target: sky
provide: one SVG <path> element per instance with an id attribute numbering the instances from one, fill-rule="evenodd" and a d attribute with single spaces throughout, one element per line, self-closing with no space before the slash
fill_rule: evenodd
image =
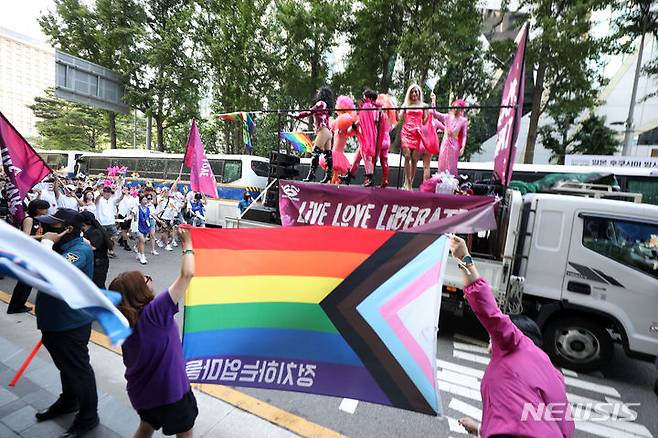
<path id="1" fill-rule="evenodd" d="M 0 27 L 5 28 L 24 35 L 42 42 L 46 42 L 47 38 L 41 31 L 37 19 L 42 13 L 52 8 L 54 4 L 54 0 L 24 0 L 20 1 L 12 0 L 0 0 L 2 14 L 0 14 Z"/>

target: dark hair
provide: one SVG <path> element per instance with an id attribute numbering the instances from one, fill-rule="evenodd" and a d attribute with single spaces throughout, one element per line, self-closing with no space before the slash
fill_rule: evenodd
<path id="1" fill-rule="evenodd" d="M 202 198 L 202 197 L 201 193 L 195 193 L 194 198 L 196 200 L 201 200 Z"/>
<path id="2" fill-rule="evenodd" d="M 369 88 L 366 88 L 363 93 L 363 96 L 368 99 L 373 101 L 377 99 L 378 95 L 379 94 L 375 91 Z"/>
<path id="3" fill-rule="evenodd" d="M 142 199 L 146 198 L 148 196 L 144 193 L 141 193 L 139 196 L 139 201 L 141 204 Z"/>
<path id="4" fill-rule="evenodd" d="M 153 293 L 148 287 L 144 277 L 144 274 L 138 271 L 130 271 L 119 274 L 116 278 L 114 278 L 107 289 L 121 293 L 122 300 L 118 307 L 119 311 L 124 315 L 129 322 L 130 326 L 134 328 L 140 313 L 144 306 L 151 302 L 154 297 Z"/>
<path id="5" fill-rule="evenodd" d="M 33 217 L 37 216 L 37 211 L 43 209 L 47 209 L 51 208 L 49 202 L 41 199 L 37 199 L 30 201 L 27 208 L 27 212 L 28 216 Z"/>
<path id="6" fill-rule="evenodd" d="M 525 315 L 516 314 L 518 315 L 510 315 L 510 319 L 521 332 L 526 336 L 532 340 L 537 347 L 541 348 L 543 344 L 543 338 L 540 330 L 538 325 L 532 319 Z"/>
<path id="7" fill-rule="evenodd" d="M 97 220 L 95 216 L 92 212 L 88 211 L 84 211 L 80 213 L 80 217 L 83 224 L 87 224 L 101 232 L 104 242 L 108 250 L 112 250 L 114 247 L 114 243 L 110 237 L 105 230 Z"/>
<path id="8" fill-rule="evenodd" d="M 327 108 L 332 113 L 334 109 L 334 103 L 333 92 L 329 86 L 323 86 L 318 90 L 316 98 L 318 101 L 322 101 L 326 104 Z"/>

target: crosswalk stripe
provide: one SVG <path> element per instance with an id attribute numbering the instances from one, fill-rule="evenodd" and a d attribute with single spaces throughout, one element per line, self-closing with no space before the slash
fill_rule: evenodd
<path id="1" fill-rule="evenodd" d="M 618 391 L 614 388 L 606 385 L 602 385 L 576 378 L 565 376 L 565 385 L 587 390 L 592 392 L 596 392 L 605 395 L 621 398 L 621 396 Z"/>
<path id="2" fill-rule="evenodd" d="M 563 375 L 573 377 L 578 377 L 578 374 L 574 371 L 565 368 L 561 368 Z"/>
<path id="3" fill-rule="evenodd" d="M 439 359 L 436 362 L 439 367 L 444 369 L 453 371 L 468 375 L 473 377 L 482 378 L 484 374 L 483 370 L 473 368 Z"/>
<path id="4" fill-rule="evenodd" d="M 462 359 L 473 362 L 488 365 L 490 360 L 491 359 L 481 356 L 456 350 L 453 350 L 453 356 Z"/>
<path id="5" fill-rule="evenodd" d="M 601 423 L 597 422 L 585 421 L 575 421 L 575 426 L 576 430 L 578 430 L 602 437 L 629 438 L 637 438 L 641 436 L 633 433 L 627 433 L 617 429 L 606 426 Z"/>
<path id="6" fill-rule="evenodd" d="M 459 350 L 487 355 L 489 354 L 488 349 L 485 347 L 454 341 L 453 340 L 453 344 L 454 348 Z"/>
<path id="7" fill-rule="evenodd" d="M 439 378 L 446 381 L 469 388 L 477 390 L 481 389 L 480 388 L 480 381 L 476 377 L 468 376 L 451 371 L 447 370 L 443 370 L 439 372 Z"/>
<path id="8" fill-rule="evenodd" d="M 339 406 L 339 410 L 346 412 L 350 414 L 354 414 L 358 404 L 358 400 L 343 398 Z"/>
<path id="9" fill-rule="evenodd" d="M 475 345 L 487 348 L 488 344 L 488 343 L 484 341 L 467 336 L 460 334 L 456 333 L 453 335 L 453 339 Z"/>
<path id="10" fill-rule="evenodd" d="M 478 408 L 460 400 L 455 398 L 452 398 L 449 404 L 449 408 L 461 413 L 472 418 L 479 420 L 482 418 L 482 410 Z"/>
<path id="11" fill-rule="evenodd" d="M 473 400 L 481 403 L 481 396 L 479 392 L 475 390 L 458 385 L 452 383 L 441 379 L 437 379 L 438 384 L 440 392 L 448 393 Z"/>
<path id="12" fill-rule="evenodd" d="M 450 417 L 446 417 L 448 420 L 449 428 L 451 432 L 454 432 L 462 434 L 467 434 L 466 430 L 460 425 L 457 419 Z"/>

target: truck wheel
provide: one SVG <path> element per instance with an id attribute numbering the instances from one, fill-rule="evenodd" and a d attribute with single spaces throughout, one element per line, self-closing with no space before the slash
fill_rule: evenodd
<path id="1" fill-rule="evenodd" d="M 564 317 L 551 321 L 544 329 L 544 348 L 555 365 L 577 371 L 590 371 L 599 369 L 613 357 L 613 342 L 607 330 L 597 322 L 585 317 Z"/>

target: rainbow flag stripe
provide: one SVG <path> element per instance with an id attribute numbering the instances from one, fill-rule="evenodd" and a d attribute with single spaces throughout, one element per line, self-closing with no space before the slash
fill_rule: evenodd
<path id="1" fill-rule="evenodd" d="M 218 117 L 223 120 L 237 122 L 241 122 L 243 125 L 243 141 L 248 152 L 251 153 L 253 149 L 253 135 L 255 127 L 254 117 L 252 113 L 244 112 L 234 112 L 230 113 L 219 114 Z"/>
<path id="2" fill-rule="evenodd" d="M 280 132 L 279 134 L 281 138 L 289 142 L 297 153 L 310 153 L 313 148 L 313 142 L 307 134 L 303 132 Z"/>
<path id="3" fill-rule="evenodd" d="M 192 229 L 196 258 L 196 273 L 186 294 L 183 345 L 187 374 L 192 382 L 210 383 L 297 391 L 353 398 L 433 414 L 439 411 L 440 403 L 436 391 L 434 359 L 427 360 L 420 345 L 406 327 L 411 327 L 398 312 L 399 302 L 409 303 L 428 290 L 441 297 L 437 285 L 441 265 L 440 256 L 417 258 L 423 253 L 435 248 L 441 237 L 365 229 L 320 227 L 293 227 L 273 229 Z M 428 313 L 427 324 L 434 330 L 438 308 Z M 387 265 L 381 261 L 393 257 L 401 250 L 397 263 Z M 403 270 L 408 268 L 416 274 L 407 281 Z M 395 288 L 386 287 L 388 279 L 394 279 Z M 355 295 L 361 296 L 357 301 L 351 302 Z M 428 355 L 435 355 L 436 347 Z"/>

